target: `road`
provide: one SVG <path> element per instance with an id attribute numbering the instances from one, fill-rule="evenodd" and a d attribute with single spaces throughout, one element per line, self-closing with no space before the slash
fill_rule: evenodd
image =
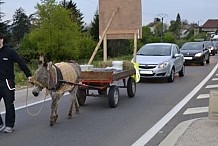
<path id="1" fill-rule="evenodd" d="M 192 114 L 183 114 L 189 109 L 199 107 L 208 107 L 208 97 L 200 100 L 196 98 L 202 94 L 209 94 L 210 88 L 204 88 L 214 83 L 213 79 L 209 79 L 186 104 L 171 118 L 163 120 L 161 119 L 165 116 L 196 87 L 207 77 L 216 65 L 218 60 L 218 56 L 211 56 L 211 63 L 204 66 L 186 66 L 186 73 L 184 77 L 176 77 L 174 83 L 167 83 L 166 81 L 152 80 L 145 80 L 137 84 L 137 92 L 135 98 L 128 98 L 126 89 L 120 89 L 120 100 L 117 108 L 109 108 L 106 98 L 98 97 L 87 97 L 86 105 L 80 108 L 80 114 L 75 115 L 71 120 L 67 120 L 67 114 L 70 99 L 68 94 L 60 101 L 58 110 L 59 116 L 58 123 L 53 127 L 49 126 L 50 107 L 51 101 L 46 101 L 43 106 L 42 110 L 39 115 L 33 117 L 28 114 L 25 108 L 18 108 L 16 112 L 16 123 L 14 133 L 8 134 L 0 133 L 0 145 L 9 146 L 64 146 L 130 146 L 134 144 L 145 134 L 148 141 L 143 143 L 149 146 L 157 146 L 167 135 L 173 128 L 183 121 L 199 117 L 203 117 L 207 116 L 207 112 Z M 16 93 L 16 106 L 19 107 L 25 104 L 26 89 Z M 30 106 L 31 113 L 39 110 L 42 104 L 42 103 Z M 38 100 L 37 98 L 29 97 L 29 102 Z M 157 123 L 166 122 L 164 125 L 157 128 Z M 0 107 L 1 113 L 3 104 L 1 102 Z M 43 94 L 40 99 L 41 101 L 43 98 Z"/>

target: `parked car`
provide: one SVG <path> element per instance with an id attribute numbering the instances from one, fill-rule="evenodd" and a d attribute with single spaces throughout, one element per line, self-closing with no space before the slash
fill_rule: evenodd
<path id="1" fill-rule="evenodd" d="M 218 41 L 212 41 L 214 45 L 216 50 L 218 50 Z"/>
<path id="2" fill-rule="evenodd" d="M 205 60 L 207 64 L 208 63 L 210 62 L 210 58 L 209 51 L 205 46 L 203 42 L 188 42 L 184 44 L 183 45 L 180 50 L 183 55 L 184 55 L 185 63 L 199 63 L 203 66 L 205 64 Z"/>
<path id="3" fill-rule="evenodd" d="M 174 76 L 177 72 L 178 73 L 180 77 L 184 76 L 185 71 L 184 60 L 183 54 L 181 54 L 179 48 L 176 44 L 168 43 L 149 43 L 151 44 L 147 44 L 140 48 L 136 55 L 136 61 L 139 65 L 139 69 L 140 77 L 143 78 L 166 78 L 168 82 L 173 82 L 174 80 Z"/>
<path id="4" fill-rule="evenodd" d="M 217 54 L 217 49 L 213 43 L 212 41 L 203 41 L 203 42 L 205 46 L 205 49 L 206 47 L 209 51 L 210 55 L 214 55 Z"/>

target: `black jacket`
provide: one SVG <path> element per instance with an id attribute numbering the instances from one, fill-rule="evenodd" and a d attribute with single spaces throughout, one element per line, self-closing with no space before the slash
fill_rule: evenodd
<path id="1" fill-rule="evenodd" d="M 26 77 L 30 77 L 31 75 L 29 68 L 27 66 L 17 53 L 16 51 L 11 48 L 7 46 L 3 46 L 0 50 L 0 80 L 2 81 L 6 79 L 14 80 L 15 77 L 14 72 L 14 63 L 18 63 L 19 66 L 22 70 L 25 73 Z"/>

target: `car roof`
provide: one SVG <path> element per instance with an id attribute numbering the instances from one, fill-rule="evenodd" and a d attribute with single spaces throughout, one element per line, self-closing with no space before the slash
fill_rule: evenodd
<path id="1" fill-rule="evenodd" d="M 149 44 L 145 44 L 148 45 L 176 45 L 172 43 L 147 43 Z"/>
<path id="2" fill-rule="evenodd" d="M 197 43 L 201 44 L 199 43 L 203 44 L 203 42 L 185 42 L 187 43 L 183 43 L 186 44 Z"/>

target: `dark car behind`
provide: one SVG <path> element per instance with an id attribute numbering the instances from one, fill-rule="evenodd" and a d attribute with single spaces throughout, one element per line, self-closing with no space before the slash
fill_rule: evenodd
<path id="1" fill-rule="evenodd" d="M 184 44 L 183 45 L 180 50 L 181 52 L 184 56 L 185 61 L 186 65 L 188 63 L 197 63 L 202 65 L 202 66 L 206 63 L 204 62 L 209 63 L 210 61 L 210 57 L 209 50 L 206 48 L 204 43 L 202 42 L 188 42 Z"/>
<path id="2" fill-rule="evenodd" d="M 211 55 L 213 55 L 217 54 L 217 49 L 212 41 L 203 41 L 203 42 L 205 46 L 205 49 L 206 47 L 209 51 Z"/>

